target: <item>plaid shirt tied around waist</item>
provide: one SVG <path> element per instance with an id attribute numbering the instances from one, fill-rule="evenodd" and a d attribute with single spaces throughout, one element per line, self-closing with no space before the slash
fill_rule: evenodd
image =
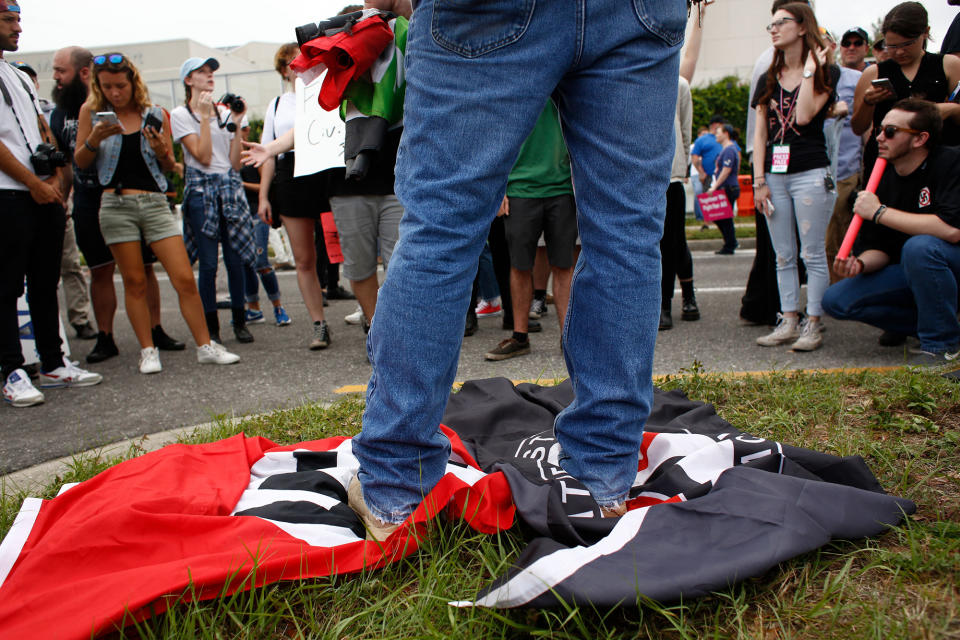
<path id="1" fill-rule="evenodd" d="M 188 202 L 191 195 L 198 191 L 202 197 L 203 207 L 203 224 L 199 230 L 195 229 L 189 224 L 184 224 L 184 241 L 191 264 L 197 261 L 199 252 L 194 234 L 198 232 L 212 239 L 219 239 L 219 225 L 221 214 L 226 224 L 226 234 L 229 245 L 240 257 L 245 264 L 252 266 L 256 264 L 256 249 L 253 223 L 243 189 L 240 174 L 232 169 L 226 173 L 205 173 L 188 167 L 186 171 L 186 180 L 183 199 L 184 203 Z"/>

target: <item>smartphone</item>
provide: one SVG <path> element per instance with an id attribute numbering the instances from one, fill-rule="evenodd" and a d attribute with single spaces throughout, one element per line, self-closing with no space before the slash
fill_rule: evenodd
<path id="1" fill-rule="evenodd" d="M 891 92 L 891 93 L 895 93 L 894 87 L 892 81 L 888 78 L 878 78 L 871 81 L 871 85 L 875 88 L 880 88 L 885 89 Z"/>
<path id="2" fill-rule="evenodd" d="M 765 202 L 767 209 L 768 214 L 770 214 L 774 213 L 776 209 L 775 208 L 772 202 L 768 197 L 765 201 Z"/>
<path id="3" fill-rule="evenodd" d="M 162 131 L 163 121 L 154 114 L 150 113 L 147 117 L 144 124 L 145 127 L 149 126 L 153 128 L 158 133 Z"/>
<path id="4" fill-rule="evenodd" d="M 120 124 L 118 116 L 115 112 L 96 112 L 95 118 L 98 122 L 102 121 L 109 125 L 113 125 Z"/>

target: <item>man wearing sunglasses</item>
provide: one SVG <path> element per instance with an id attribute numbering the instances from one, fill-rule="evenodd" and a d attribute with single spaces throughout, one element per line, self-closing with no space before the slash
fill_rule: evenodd
<path id="1" fill-rule="evenodd" d="M 915 351 L 914 364 L 943 365 L 960 356 L 960 324 L 957 319 L 958 285 L 960 278 L 960 167 L 960 148 L 940 146 L 942 119 L 935 104 L 917 99 L 906 99 L 898 102 L 884 118 L 878 135 L 879 157 L 887 159 L 888 164 L 875 195 L 864 191 L 858 195 L 853 212 L 865 220 L 852 256 L 844 260 L 835 260 L 834 269 L 846 279 L 830 287 L 824 296 L 823 307 L 834 318 L 859 320 L 888 332 L 918 336 L 921 348 Z"/>
<path id="2" fill-rule="evenodd" d="M 866 31 L 860 27 L 852 27 L 843 34 L 840 44 L 841 54 L 841 62 L 843 67 L 862 72 L 868 65 L 865 59 L 869 50 L 869 40 Z"/>
<path id="3" fill-rule="evenodd" d="M 20 31 L 20 8 L 14 0 L 0 0 L 0 156 L 0 313 L 0 372 L 4 400 L 16 408 L 30 406 L 44 402 L 44 394 L 34 387 L 24 370 L 17 302 L 27 283 L 31 323 L 41 364 L 40 384 L 42 388 L 95 385 L 102 381 L 101 375 L 82 370 L 64 357 L 61 346 L 57 292 L 66 219 L 63 207 L 62 170 L 48 159 L 53 147 L 42 148 L 41 144 L 53 142 L 53 138 L 40 111 L 39 100 L 26 74 L 13 68 L 3 57 L 3 51 L 17 51 Z"/>

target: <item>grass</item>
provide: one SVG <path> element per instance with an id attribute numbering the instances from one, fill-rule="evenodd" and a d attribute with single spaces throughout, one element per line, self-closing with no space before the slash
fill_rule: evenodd
<path id="1" fill-rule="evenodd" d="M 719 229 L 714 224 L 710 224 L 708 229 L 700 230 L 703 223 L 693 218 L 686 219 L 687 226 L 685 227 L 687 240 L 721 239 L 722 235 Z M 753 222 L 753 216 L 749 217 L 735 217 L 736 231 L 737 238 L 752 238 L 756 237 L 756 229 Z"/>
<path id="2" fill-rule="evenodd" d="M 367 574 L 272 585 L 209 602 L 183 604 L 126 630 L 125 637 L 156 638 L 504 638 L 537 637 L 562 638 L 960 638 L 960 386 L 933 374 L 914 370 L 821 374 L 782 372 L 750 378 L 706 374 L 696 365 L 661 382 L 662 388 L 681 388 L 692 398 L 715 404 L 719 414 L 739 428 L 757 435 L 839 455 L 862 455 L 888 492 L 915 500 L 919 510 L 905 524 L 876 539 L 837 542 L 783 564 L 761 576 L 699 600 L 665 605 L 638 600 L 638 606 L 599 611 L 572 605 L 553 610 L 513 610 L 451 609 L 448 600 L 466 599 L 510 566 L 525 544 L 516 528 L 496 536 L 479 535 L 462 524 L 433 526 L 421 551 L 398 564 Z M 310 405 L 245 420 L 239 427 L 226 422 L 183 440 L 196 443 L 218 439 L 242 430 L 284 443 L 358 432 L 363 402 L 350 397 L 326 409 Z M 52 496 L 61 482 L 82 480 L 117 462 L 92 455 L 77 457 L 69 469 L 44 494 Z M 23 497 L 3 492 L 0 513 L 0 536 L 6 533 Z"/>

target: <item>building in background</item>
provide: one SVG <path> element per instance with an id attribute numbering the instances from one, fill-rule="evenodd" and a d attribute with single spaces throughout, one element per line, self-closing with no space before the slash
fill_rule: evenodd
<path id="1" fill-rule="evenodd" d="M 709 5 L 706 9 L 702 46 L 695 75 L 692 83 L 693 87 L 704 86 L 727 76 L 736 76 L 748 83 L 757 57 L 771 45 L 770 37 L 765 28 L 770 22 L 772 0 L 722 0 Z M 697 18 L 697 11 L 694 7 L 688 29 Z"/>

